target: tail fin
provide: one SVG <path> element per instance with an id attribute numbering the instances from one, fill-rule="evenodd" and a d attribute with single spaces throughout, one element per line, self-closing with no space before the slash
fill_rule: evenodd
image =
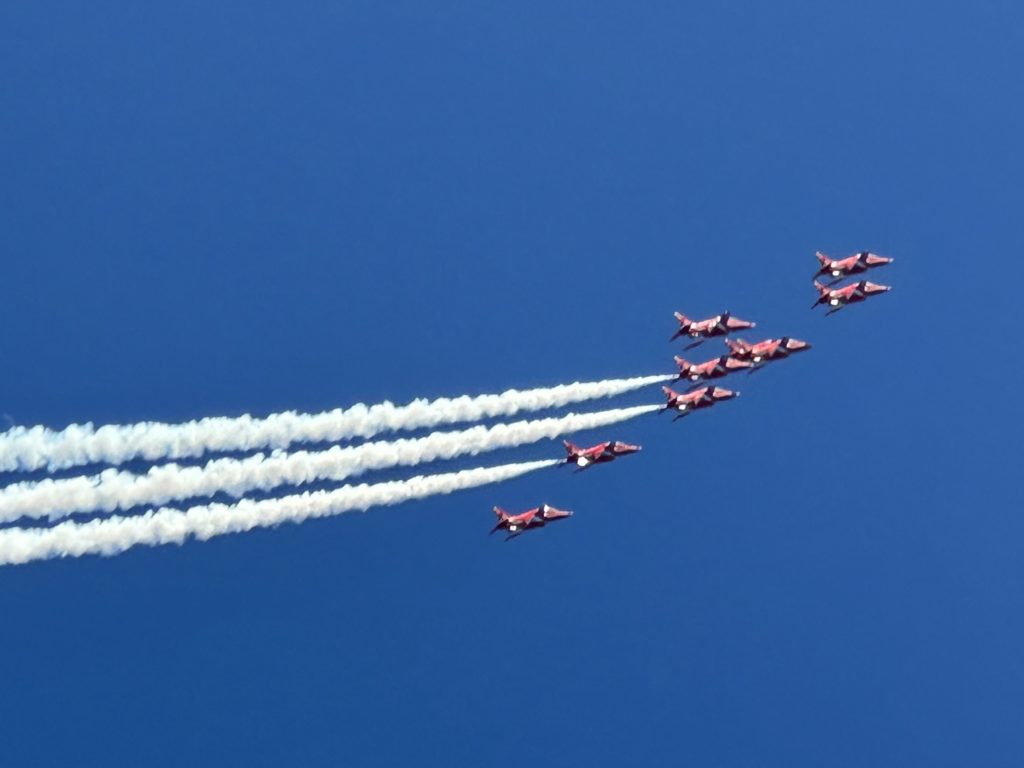
<path id="1" fill-rule="evenodd" d="M 563 440 L 564 446 L 570 457 L 574 454 L 580 453 L 582 449 L 578 446 L 571 442 L 567 440 Z"/>
<path id="2" fill-rule="evenodd" d="M 830 257 L 823 253 L 818 250 L 815 255 L 822 266 L 825 266 L 831 263 Z"/>
<path id="3" fill-rule="evenodd" d="M 820 295 L 811 308 L 813 309 L 820 305 L 828 303 L 831 290 L 828 286 L 821 284 L 816 278 L 814 281 L 814 286 Z"/>
<path id="4" fill-rule="evenodd" d="M 666 386 L 663 386 L 662 389 L 665 396 L 671 399 L 678 395 L 670 388 Z"/>
<path id="5" fill-rule="evenodd" d="M 498 519 L 494 527 L 490 530 L 489 535 L 491 535 L 501 529 L 509 518 L 508 512 L 499 507 L 495 506 L 493 510 Z"/>
<path id="6" fill-rule="evenodd" d="M 725 338 L 724 341 L 733 354 L 744 354 L 751 346 L 741 338 L 733 339 Z"/>
<path id="7" fill-rule="evenodd" d="M 680 325 L 674 334 L 670 337 L 670 341 L 674 341 L 675 339 L 687 334 L 691 321 L 686 316 L 679 312 L 674 312 L 674 316 L 678 321 Z"/>
<path id="8" fill-rule="evenodd" d="M 675 356 L 674 360 L 679 368 L 680 373 L 685 373 L 691 367 L 691 363 L 680 356 Z"/>

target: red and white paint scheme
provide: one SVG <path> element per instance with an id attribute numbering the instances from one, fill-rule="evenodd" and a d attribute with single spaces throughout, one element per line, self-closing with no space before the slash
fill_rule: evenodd
<path id="1" fill-rule="evenodd" d="M 691 363 L 678 355 L 674 359 L 679 369 L 678 379 L 694 382 L 719 378 L 723 377 L 735 371 L 751 368 L 753 364 L 745 360 L 729 355 L 725 355 L 699 364 Z"/>
<path id="2" fill-rule="evenodd" d="M 661 387 L 667 398 L 667 403 L 664 410 L 674 410 L 678 411 L 674 420 L 687 416 L 693 411 L 710 407 L 720 401 L 737 397 L 741 393 L 714 386 L 706 386 L 681 395 L 668 387 Z"/>
<path id="3" fill-rule="evenodd" d="M 841 288 L 833 289 L 815 280 L 814 285 L 820 294 L 818 300 L 812 305 L 812 309 L 822 304 L 832 307 L 826 316 L 838 311 L 849 304 L 863 301 L 871 296 L 890 291 L 891 287 L 864 280 L 846 285 Z"/>
<path id="4" fill-rule="evenodd" d="M 497 531 L 503 529 L 509 533 L 505 540 L 507 541 L 529 530 L 543 527 L 548 523 L 567 518 L 573 515 L 572 511 L 559 510 L 547 504 L 514 515 L 510 514 L 496 505 L 493 510 L 498 518 L 498 522 L 490 532 L 492 534 Z"/>
<path id="5" fill-rule="evenodd" d="M 845 258 L 836 260 L 820 252 L 816 252 L 816 257 L 819 261 L 820 267 L 814 278 L 829 276 L 839 279 L 864 272 L 869 269 L 886 265 L 893 262 L 893 258 L 881 256 L 870 252 L 866 251 L 857 253 Z"/>
<path id="6" fill-rule="evenodd" d="M 725 342 L 729 348 L 733 357 L 747 361 L 753 366 L 758 366 L 770 361 L 784 358 L 794 353 L 804 351 L 811 348 L 810 344 L 801 340 L 789 337 L 773 338 L 751 344 L 741 339 L 726 339 Z"/>
<path id="7" fill-rule="evenodd" d="M 679 311 L 673 314 L 679 323 L 679 328 L 669 341 L 671 341 L 682 336 L 687 336 L 696 340 L 685 348 L 689 349 L 698 345 L 708 338 L 727 335 L 731 332 L 755 327 L 756 323 L 735 318 L 728 312 L 700 321 L 693 321 Z"/>
<path id="8" fill-rule="evenodd" d="M 581 470 L 593 465 L 613 461 L 615 458 L 640 451 L 642 447 L 638 445 L 632 445 L 616 441 L 604 442 L 588 448 L 582 448 L 565 439 L 563 442 L 567 452 L 566 464 L 576 464 Z"/>

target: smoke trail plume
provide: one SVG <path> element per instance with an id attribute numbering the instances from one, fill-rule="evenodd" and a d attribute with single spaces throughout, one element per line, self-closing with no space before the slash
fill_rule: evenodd
<path id="1" fill-rule="evenodd" d="M 285 522 L 300 522 L 308 518 L 329 516 L 443 494 L 503 481 L 558 464 L 556 459 L 473 469 L 450 473 L 415 477 L 407 480 L 343 487 L 335 490 L 311 492 L 261 501 L 243 500 L 234 505 L 214 504 L 192 507 L 184 511 L 166 508 L 135 516 L 118 516 L 81 523 L 67 521 L 50 528 L 15 528 L 0 530 L 0 566 L 56 557 L 76 557 L 88 554 L 115 555 L 137 545 L 181 544 L 191 537 L 203 540 L 223 534 L 243 532 L 259 527 L 269 527 Z"/>
<path id="2" fill-rule="evenodd" d="M 400 407 L 388 402 L 370 406 L 360 404 L 317 414 L 285 412 L 258 419 L 248 415 L 237 417 L 212 417 L 180 424 L 145 422 L 132 425 L 108 425 L 95 428 L 92 424 L 72 425 L 58 432 L 41 426 L 16 427 L 0 435 L 0 471 L 48 469 L 55 470 L 95 463 L 117 464 L 138 457 L 151 461 L 202 456 L 206 452 L 246 451 L 264 448 L 281 449 L 298 442 L 325 442 L 357 437 L 367 438 L 381 433 L 502 417 L 618 395 L 673 378 L 663 375 L 578 383 L 521 391 L 513 390 L 498 394 L 426 400 L 420 398 Z"/>
<path id="3" fill-rule="evenodd" d="M 369 471 L 398 466 L 412 466 L 427 462 L 523 445 L 569 433 L 612 425 L 658 410 L 661 406 L 643 406 L 469 428 L 461 431 L 437 432 L 425 437 L 366 443 L 358 446 L 336 446 L 320 452 L 303 451 L 269 455 L 258 454 L 244 459 L 224 458 L 212 460 L 202 466 L 185 467 L 175 464 L 153 467 L 144 475 L 110 469 L 94 476 L 12 484 L 0 490 L 0 522 L 10 522 L 24 516 L 55 519 L 76 512 L 111 512 L 141 505 L 160 505 L 169 501 L 214 495 L 221 491 L 237 498 L 254 490 L 267 491 L 283 485 L 299 485 L 319 481 L 339 481 Z"/>

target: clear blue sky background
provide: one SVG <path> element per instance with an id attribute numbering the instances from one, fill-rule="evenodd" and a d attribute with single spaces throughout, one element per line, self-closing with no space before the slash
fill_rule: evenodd
<path id="1" fill-rule="evenodd" d="M 1024 639 L 1017 292 L 1022 244 L 1024 14 L 1016 3 L 487 3 L 13 3 L 0 6 L 1 411 L 16 424 L 166 420 L 477 392 L 670 370 L 674 308 L 698 317 L 727 309 L 813 343 L 814 351 L 739 382 L 745 397 L 674 425 L 651 416 L 601 434 L 644 443 L 644 454 L 580 476 L 550 471 L 456 496 L 214 541 L 0 570 L 0 761 L 8 766 L 369 765 L 1019 766 L 1024 758 Z M 866 247 L 898 258 L 877 276 L 893 293 L 825 320 L 810 311 L 815 248 L 843 255 Z M 521 509 L 544 500 L 577 510 L 574 520 L 506 545 L 487 537 L 493 503 Z M 489 464 L 558 454 L 553 442 L 487 456 Z M 656 389 L 621 401 L 658 400 Z"/>

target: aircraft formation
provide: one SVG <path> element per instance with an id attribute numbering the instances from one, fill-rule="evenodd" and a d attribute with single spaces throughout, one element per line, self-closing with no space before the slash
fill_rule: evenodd
<path id="1" fill-rule="evenodd" d="M 689 382 L 691 386 L 682 394 L 667 386 L 661 387 L 667 401 L 661 411 L 677 411 L 673 421 L 739 396 L 739 392 L 703 382 L 722 378 L 744 370 L 750 375 L 770 362 L 781 360 L 812 348 L 808 342 L 787 336 L 751 343 L 739 338 L 728 338 L 732 333 L 755 328 L 757 323 L 733 317 L 729 311 L 696 322 L 677 310 L 674 314 L 679 326 L 669 341 L 685 337 L 691 340 L 683 349 L 692 349 L 715 337 L 722 338 L 728 350 L 725 354 L 700 363 L 693 363 L 678 355 L 673 358 L 679 371 L 676 380 Z M 826 317 L 848 306 L 890 291 L 892 287 L 865 280 L 857 280 L 836 288 L 842 280 L 891 263 L 895 260 L 865 250 L 841 259 L 834 259 L 819 251 L 815 255 L 820 265 L 812 280 L 819 297 L 811 308 L 827 305 Z M 493 507 L 498 522 L 491 531 L 506 530 L 506 542 L 528 531 L 541 528 L 550 522 L 566 519 L 574 513 L 545 504 L 518 514 L 510 514 L 500 507 Z M 565 464 L 576 464 L 578 472 L 594 465 L 606 463 L 641 450 L 641 446 L 609 441 L 585 448 L 564 440 L 567 453 Z"/>
<path id="2" fill-rule="evenodd" d="M 812 309 L 824 303 L 832 308 L 825 315 L 827 316 L 839 311 L 849 304 L 863 301 L 871 296 L 890 291 L 892 287 L 863 280 L 850 283 L 840 288 L 831 288 L 846 277 L 889 264 L 894 259 L 880 256 L 866 251 L 857 253 L 840 260 L 834 260 L 820 252 L 815 253 L 820 265 L 813 284 L 819 293 L 818 300 L 812 305 Z M 822 284 L 817 278 L 824 275 L 832 276 L 833 280 L 827 284 Z"/>

